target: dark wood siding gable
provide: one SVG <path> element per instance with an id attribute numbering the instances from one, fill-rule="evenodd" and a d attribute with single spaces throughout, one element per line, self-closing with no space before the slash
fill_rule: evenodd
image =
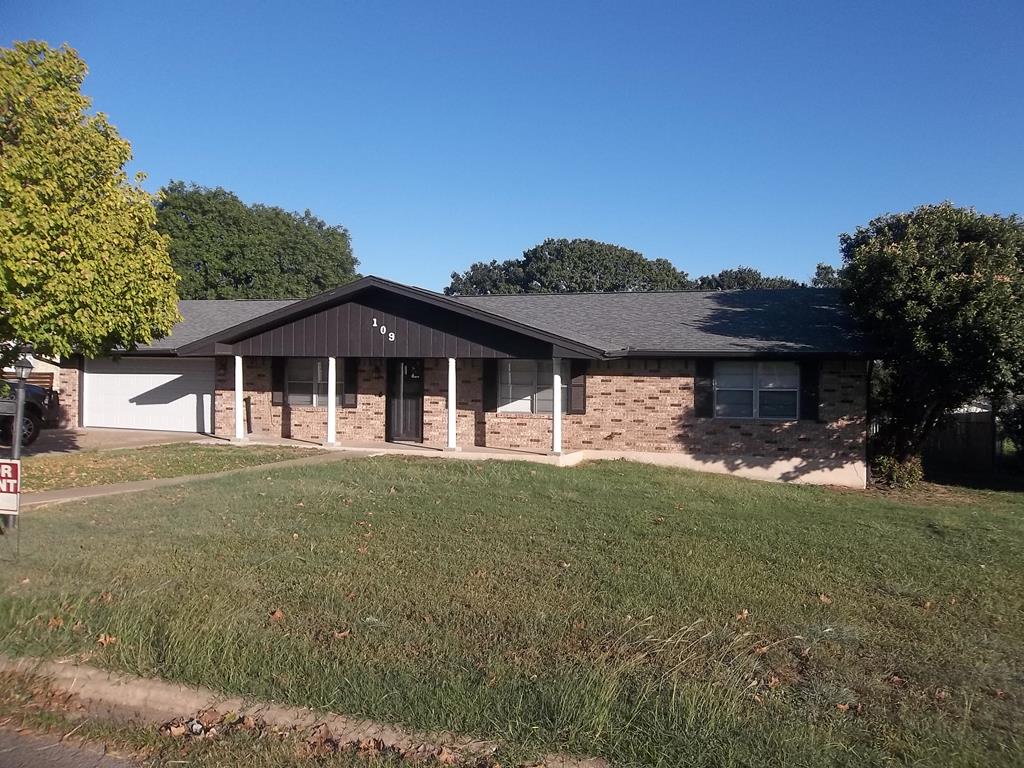
<path id="1" fill-rule="evenodd" d="M 360 295 L 359 299 L 336 305 L 232 343 L 232 353 L 245 356 L 372 357 L 399 358 L 416 357 L 503 358 L 507 357 L 548 358 L 553 352 L 551 344 L 450 311 L 405 298 L 380 292 Z"/>

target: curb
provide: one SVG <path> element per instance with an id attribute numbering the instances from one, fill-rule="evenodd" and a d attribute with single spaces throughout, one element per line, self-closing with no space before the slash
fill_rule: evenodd
<path id="1" fill-rule="evenodd" d="M 43 679 L 55 689 L 74 695 L 90 716 L 110 721 L 143 725 L 158 726 L 183 716 L 190 716 L 209 709 L 246 715 L 275 727 L 308 732 L 324 724 L 338 741 L 378 740 L 390 747 L 406 750 L 449 748 L 466 757 L 483 757 L 494 753 L 498 747 L 496 743 L 469 739 L 445 732 L 424 733 L 374 721 L 303 708 L 285 706 L 241 697 L 231 697 L 206 688 L 112 672 L 67 661 L 48 661 L 30 658 L 11 658 L 0 654 L 0 674 Z M 602 759 L 550 755 L 539 764 L 547 768 L 608 768 L 608 763 Z"/>

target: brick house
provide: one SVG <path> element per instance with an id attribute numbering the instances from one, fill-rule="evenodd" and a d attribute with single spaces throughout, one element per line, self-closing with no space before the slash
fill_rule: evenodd
<path id="1" fill-rule="evenodd" d="M 409 441 L 445 450 L 481 448 L 629 458 L 758 478 L 863 487 L 865 479 L 867 365 L 864 344 L 836 291 L 821 289 L 451 297 L 370 276 L 309 299 L 295 302 L 182 301 L 183 320 L 166 339 L 115 359 L 80 361 L 62 372 L 62 401 L 82 425 L 203 431 L 239 441 L 255 435 L 341 445 Z"/>

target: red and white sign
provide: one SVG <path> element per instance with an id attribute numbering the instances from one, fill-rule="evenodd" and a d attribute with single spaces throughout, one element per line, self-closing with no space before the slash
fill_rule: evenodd
<path id="1" fill-rule="evenodd" d="M 18 515 L 20 498 L 20 460 L 0 460 L 0 513 Z"/>

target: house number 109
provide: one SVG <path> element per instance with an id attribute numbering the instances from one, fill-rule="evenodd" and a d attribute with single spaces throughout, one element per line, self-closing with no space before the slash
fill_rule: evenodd
<path id="1" fill-rule="evenodd" d="M 388 331 L 386 326 L 378 323 L 378 319 L 373 317 L 372 322 L 372 327 L 379 329 L 379 333 L 383 336 L 386 336 L 388 341 L 395 342 L 395 332 L 391 331 L 391 332 Z"/>

